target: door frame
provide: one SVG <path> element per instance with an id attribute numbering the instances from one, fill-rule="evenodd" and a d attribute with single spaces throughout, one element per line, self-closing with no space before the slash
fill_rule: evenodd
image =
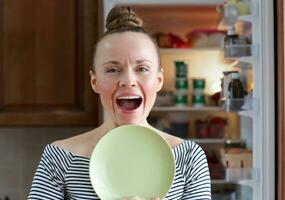
<path id="1" fill-rule="evenodd" d="M 278 137 L 277 135 L 278 142 L 277 147 L 278 145 L 278 157 L 277 162 L 278 170 L 277 174 L 278 188 L 278 200 L 285 200 L 285 194 L 284 190 L 285 184 L 285 138 L 284 134 L 285 128 L 284 126 L 285 122 L 284 117 L 285 109 L 284 92 L 285 88 L 284 75 L 285 71 L 284 70 L 284 59 L 285 55 L 284 50 L 285 46 L 284 41 L 285 28 L 284 24 L 285 20 L 284 11 L 285 7 L 284 6 L 284 0 L 277 0 L 276 6 L 276 10 L 277 16 L 276 15 L 277 25 L 277 41 L 276 39 L 277 47 L 277 82 L 276 80 L 277 86 L 277 107 L 278 119 L 277 123 Z"/>

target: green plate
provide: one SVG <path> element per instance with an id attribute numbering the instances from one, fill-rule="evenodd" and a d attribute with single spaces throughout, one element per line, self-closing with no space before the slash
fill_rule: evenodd
<path id="1" fill-rule="evenodd" d="M 175 168 L 175 164 L 173 155 L 171 149 L 166 141 L 156 132 L 146 127 L 134 125 L 126 125 L 114 129 L 107 133 L 96 145 L 91 156 L 89 169 L 91 182 L 94 189 L 99 197 L 103 200 L 115 200 L 133 196 L 138 196 L 143 198 L 158 197 L 163 199 L 171 187 L 174 178 Z"/>

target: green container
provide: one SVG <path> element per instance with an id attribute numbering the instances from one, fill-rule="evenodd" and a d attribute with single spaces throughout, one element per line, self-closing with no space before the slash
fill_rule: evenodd
<path id="1" fill-rule="evenodd" d="M 205 104 L 205 100 L 206 102 L 205 97 L 204 95 L 192 95 L 192 105 L 195 106 L 204 106 Z"/>
<path id="2" fill-rule="evenodd" d="M 188 80 L 185 78 L 177 78 L 176 81 L 175 85 L 176 89 L 183 89 L 187 90 L 188 88 Z"/>
<path id="3" fill-rule="evenodd" d="M 193 88 L 196 89 L 204 89 L 205 87 L 205 79 L 193 79 Z"/>
<path id="4" fill-rule="evenodd" d="M 186 63 L 185 63 L 182 61 L 175 61 L 176 71 L 176 77 L 179 78 L 186 78 L 187 76 L 187 67 Z"/>
<path id="5" fill-rule="evenodd" d="M 186 106 L 188 102 L 188 99 L 187 95 L 175 95 L 175 104 L 178 106 Z"/>

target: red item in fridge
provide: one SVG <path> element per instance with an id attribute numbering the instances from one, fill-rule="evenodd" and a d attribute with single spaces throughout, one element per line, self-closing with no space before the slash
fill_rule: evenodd
<path id="1" fill-rule="evenodd" d="M 187 43 L 181 38 L 179 36 L 172 33 L 155 33 L 153 36 L 156 38 L 158 45 L 161 48 L 187 48 Z"/>
<path id="2" fill-rule="evenodd" d="M 221 98 L 221 92 L 218 92 L 214 93 L 212 96 L 211 94 L 211 99 L 214 101 L 215 105 L 215 106 L 219 106 L 219 105 Z"/>
<path id="3" fill-rule="evenodd" d="M 219 117 L 215 117 L 211 119 L 209 123 L 209 128 L 208 133 L 210 138 L 223 138 L 225 134 L 225 127 L 227 124 L 227 120 L 223 118 Z"/>
<path id="4" fill-rule="evenodd" d="M 178 36 L 174 34 L 170 33 L 167 34 L 171 37 L 171 39 L 172 47 L 175 48 L 186 48 L 187 46 L 187 44 Z"/>
<path id="5" fill-rule="evenodd" d="M 195 124 L 196 128 L 196 136 L 199 138 L 208 138 L 209 136 L 209 130 L 208 121 L 196 120 Z"/>

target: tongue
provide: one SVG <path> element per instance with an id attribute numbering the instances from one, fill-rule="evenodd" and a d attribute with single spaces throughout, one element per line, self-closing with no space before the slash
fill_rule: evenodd
<path id="1" fill-rule="evenodd" d="M 136 100 L 129 100 L 123 99 L 125 100 L 119 100 L 118 105 L 122 108 L 126 110 L 133 110 L 137 108 L 137 105 Z"/>

